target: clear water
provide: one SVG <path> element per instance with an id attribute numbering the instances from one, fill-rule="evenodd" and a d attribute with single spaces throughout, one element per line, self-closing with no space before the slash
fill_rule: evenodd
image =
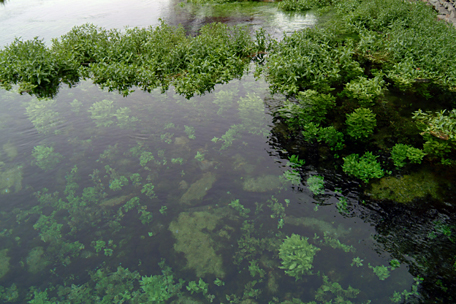
<path id="1" fill-rule="evenodd" d="M 313 162 L 310 151 L 303 152 L 299 143 L 286 140 L 272 115 L 284 97 L 269 94 L 267 83 L 249 76 L 218 86 L 214 92 L 187 100 L 171 91 L 164 94 L 136 92 L 127 97 L 103 91 L 87 81 L 73 88 L 62 88 L 54 100 L 38 101 L 33 97 L 0 90 L 0 260 L 0 286 L 17 285 L 20 303 L 32 285 L 42 291 L 57 285 L 77 286 L 89 281 L 88 272 L 121 266 L 145 276 L 160 274 L 158 264 L 163 258 L 176 276 L 188 282 L 202 279 L 209 284 L 209 294 L 214 295 L 216 303 L 228 303 L 226 295 L 235 295 L 246 303 L 277 303 L 294 298 L 307 302 L 327 303 L 338 296 L 353 303 L 390 303 L 394 292 L 410 291 L 415 277 L 424 267 L 420 257 L 434 258 L 431 247 L 439 241 L 442 252 L 454 252 L 452 243 L 445 240 L 434 221 L 447 222 L 451 219 L 443 208 L 417 222 L 422 213 L 408 210 L 402 205 L 390 207 L 370 203 L 357 184 L 349 181 L 325 164 Z M 163 1 L 104 2 L 12 1 L 0 8 L 1 45 L 7 44 L 15 36 L 53 38 L 65 33 L 74 25 L 91 22 L 103 27 L 144 26 L 158 24 L 158 17 L 172 23 L 183 21 L 189 32 L 195 32 L 202 24 L 221 18 L 228 23 L 243 23 L 254 27 L 265 26 L 274 36 L 316 23 L 314 15 L 285 15 L 272 6 L 264 3 L 251 10 L 252 14 L 232 13 L 228 19 L 203 7 L 192 8 L 176 6 L 177 2 Z M 283 239 L 293 234 L 301 235 L 320 250 L 315 254 L 312 273 L 298 280 L 286 274 L 281 267 L 278 249 Z M 294 184 L 286 178 L 289 154 L 309 154 L 298 181 Z M 345 291 L 349 286 L 361 290 L 356 298 L 348 298 L 344 293 L 334 294 L 322 287 L 324 275 L 332 283 L 339 283 Z M 324 189 L 318 194 L 312 193 L 308 177 L 324 176 Z M 210 297 L 188 292 L 184 286 L 181 297 L 209 304 Z M 372 269 L 380 265 L 388 266 L 389 277 L 377 276 Z M 402 264 L 393 271 L 389 261 L 396 258 Z M 252 275 L 252 262 L 260 267 L 260 274 Z M 225 286 L 215 286 L 216 277 L 224 281 Z M 139 203 L 127 211 L 128 202 L 135 202 Z M 317 290 L 323 290 L 323 296 L 316 299 Z M 249 294 L 251 283 L 258 292 Z M 253 225 L 251 229 L 240 229 L 246 224 Z M 234 207 L 237 200 L 244 207 Z M 363 265 L 354 263 L 358 257 Z"/>

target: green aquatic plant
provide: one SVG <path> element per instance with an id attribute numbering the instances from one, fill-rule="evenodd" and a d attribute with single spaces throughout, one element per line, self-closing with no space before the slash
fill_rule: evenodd
<path id="1" fill-rule="evenodd" d="M 135 187 L 139 187 L 141 184 L 142 178 L 140 174 L 138 173 L 133 173 L 135 174 L 130 175 L 130 180 Z"/>
<path id="2" fill-rule="evenodd" d="M 219 108 L 217 112 L 217 115 L 221 115 L 227 110 L 233 106 L 234 100 L 238 95 L 239 91 L 237 88 L 234 88 L 230 90 L 221 90 L 217 92 L 214 94 L 215 98 L 212 102 L 220 107 Z"/>
<path id="3" fill-rule="evenodd" d="M 350 82 L 346 84 L 342 94 L 347 97 L 353 99 L 357 100 L 360 106 L 366 108 L 374 105 L 377 98 L 383 94 L 385 82 L 382 77 L 383 76 L 379 75 L 375 77 L 370 79 L 363 77 L 359 77 L 350 81 Z"/>
<path id="4" fill-rule="evenodd" d="M 173 164 L 180 164 L 182 165 L 184 160 L 182 159 L 184 158 L 172 158 L 171 161 Z"/>
<path id="5" fill-rule="evenodd" d="M 225 282 L 224 282 L 218 278 L 217 277 L 214 281 L 214 283 L 215 285 L 220 287 L 225 285 Z"/>
<path id="6" fill-rule="evenodd" d="M 345 197 L 340 197 L 336 205 L 338 212 L 342 214 L 348 213 L 348 199 Z"/>
<path id="7" fill-rule="evenodd" d="M 331 237 L 330 234 L 325 231 L 323 234 L 324 234 L 323 240 L 320 240 L 320 244 L 326 245 L 331 247 L 334 249 L 340 249 L 347 253 L 350 252 L 355 252 L 356 248 L 351 245 L 348 245 L 341 243 L 339 239 Z M 320 238 L 316 234 L 314 238 L 315 240 Z"/>
<path id="8" fill-rule="evenodd" d="M 351 154 L 343 158 L 344 162 L 343 167 L 342 166 L 344 172 L 360 179 L 366 183 L 368 183 L 370 179 L 376 178 L 380 178 L 384 176 L 384 172 L 380 165 L 377 161 L 377 156 L 375 156 L 370 152 L 366 152 L 360 158 L 358 154 Z"/>
<path id="9" fill-rule="evenodd" d="M 293 233 L 290 237 L 286 237 L 279 249 L 279 256 L 282 261 L 282 266 L 278 267 L 285 270 L 285 273 L 296 278 L 296 280 L 301 279 L 303 275 L 312 274 L 313 262 L 314 255 L 321 249 L 308 243 L 308 238 L 303 238 L 299 235 Z"/>
<path id="10" fill-rule="evenodd" d="M 52 97 L 57 94 L 60 82 L 72 85 L 79 81 L 78 70 L 77 64 L 74 63 L 71 56 L 67 53 L 56 54 L 46 47 L 45 43 L 36 36 L 34 39 L 25 41 L 19 38 L 14 39 L 14 41 L 5 47 L 0 53 L 0 86 L 5 89 L 10 90 L 13 84 L 19 84 L 19 92 L 26 92 L 31 94 L 35 94 L 39 97 Z"/>
<path id="11" fill-rule="evenodd" d="M 160 207 L 159 211 L 162 215 L 166 215 L 167 211 L 167 206 L 161 206 L 161 209 Z"/>
<path id="12" fill-rule="evenodd" d="M 390 276 L 390 272 L 387 266 L 381 265 L 373 267 L 370 264 L 369 262 L 368 267 L 373 270 L 374 274 L 378 275 L 377 276 L 380 280 L 384 280 L 388 278 Z"/>
<path id="13" fill-rule="evenodd" d="M 154 185 L 151 183 L 146 183 L 148 184 L 144 184 L 141 190 L 141 194 L 142 193 L 146 195 L 150 198 L 155 198 L 156 196 L 154 190 Z"/>
<path id="14" fill-rule="evenodd" d="M 102 240 L 97 240 L 99 241 L 94 241 L 93 240 L 92 245 L 97 253 L 103 250 L 106 246 L 106 242 Z"/>
<path id="15" fill-rule="evenodd" d="M 109 188 L 114 191 L 121 190 L 123 186 L 124 186 L 128 185 L 128 181 L 127 177 L 123 176 L 118 176 L 120 177 L 110 180 L 109 187 Z"/>
<path id="16" fill-rule="evenodd" d="M 303 166 L 305 164 L 305 160 L 301 159 L 300 160 L 298 155 L 291 155 L 288 159 L 287 166 L 289 166 L 295 169 L 295 168 L 299 168 Z"/>
<path id="17" fill-rule="evenodd" d="M 35 164 L 42 169 L 42 170 L 47 171 L 54 169 L 57 164 L 61 162 L 60 161 L 63 157 L 60 153 L 54 152 L 54 148 L 52 147 L 47 147 L 43 145 L 38 145 L 40 146 L 35 146 L 33 151 L 32 152 L 32 156 L 34 159 L 34 161 L 32 161 L 32 165 Z"/>
<path id="18" fill-rule="evenodd" d="M 390 265 L 392 271 L 393 270 L 400 267 L 401 263 L 396 259 L 394 259 L 390 261 Z"/>
<path id="19" fill-rule="evenodd" d="M 202 162 L 203 160 L 204 162 L 204 155 L 206 154 L 200 153 L 198 150 L 197 153 L 194 158 L 198 161 Z"/>
<path id="20" fill-rule="evenodd" d="M 140 165 L 146 169 L 147 170 L 151 170 L 147 167 L 148 163 L 149 163 L 155 160 L 154 156 L 153 156 L 152 152 L 144 151 L 140 154 L 139 161 L 140 161 Z"/>
<path id="21" fill-rule="evenodd" d="M 279 3 L 279 8 L 285 11 L 302 11 L 323 7 L 329 5 L 334 1 L 331 0 L 284 0 Z"/>
<path id="22" fill-rule="evenodd" d="M 238 211 L 241 216 L 244 217 L 248 217 L 248 212 L 249 214 L 250 210 L 249 208 L 245 208 L 241 203 L 240 205 L 239 199 L 238 199 L 231 201 L 232 202 L 228 205 L 231 207 L 237 211 Z"/>
<path id="23" fill-rule="evenodd" d="M 311 176 L 307 179 L 307 183 L 309 190 L 315 195 L 319 195 L 324 193 L 324 178 L 323 176 L 313 175 L 315 176 Z"/>
<path id="24" fill-rule="evenodd" d="M 294 185 L 296 185 L 296 186 L 301 184 L 301 176 L 299 172 L 295 170 L 288 170 L 283 173 L 283 177 Z"/>
<path id="25" fill-rule="evenodd" d="M 32 123 L 38 132 L 41 133 L 46 134 L 55 129 L 62 122 L 59 117 L 59 113 L 53 110 L 56 108 L 56 101 L 52 99 L 32 99 L 28 104 L 26 108 L 26 113 Z"/>
<path id="26" fill-rule="evenodd" d="M 356 139 L 365 139 L 369 137 L 373 132 L 375 128 L 377 123 L 376 119 L 376 115 L 368 108 L 358 108 L 352 113 L 346 115 L 347 134 L 352 137 Z"/>
<path id="27" fill-rule="evenodd" d="M 80 101 L 76 99 L 74 99 L 71 103 L 70 101 L 71 111 L 77 114 L 79 114 L 80 111 L 82 106 L 83 106 L 83 103 Z"/>
<path id="28" fill-rule="evenodd" d="M 116 114 L 112 114 L 117 118 L 117 126 L 122 129 L 135 129 L 136 125 L 136 123 L 140 120 L 136 117 L 132 116 L 130 116 L 131 112 L 131 109 L 127 107 L 117 109 Z"/>
<path id="29" fill-rule="evenodd" d="M 335 97 L 330 94 L 321 94 L 314 90 L 307 90 L 303 92 L 299 92 L 297 96 L 296 95 L 297 102 L 293 102 L 289 100 L 286 100 L 281 108 L 277 110 L 277 114 L 290 126 L 295 128 L 312 122 L 318 124 L 323 122 L 329 110 L 336 106 Z"/>
<path id="30" fill-rule="evenodd" d="M 223 141 L 223 143 L 220 149 L 221 150 L 227 149 L 227 148 L 231 146 L 235 139 L 240 139 L 242 135 L 238 134 L 243 130 L 243 126 L 241 125 L 233 125 L 226 131 L 227 132 L 215 141 L 215 142 L 220 141 L 218 140 Z"/>
<path id="31" fill-rule="evenodd" d="M 248 133 L 256 135 L 261 135 L 266 136 L 268 133 L 265 122 L 266 122 L 265 107 L 263 100 L 256 94 L 248 93 L 245 97 L 241 97 L 238 101 L 238 105 L 239 116 L 241 120 L 243 129 L 247 131 Z"/>
<path id="32" fill-rule="evenodd" d="M 322 274 L 323 283 L 321 287 L 317 290 L 315 294 L 315 300 L 320 301 L 327 303 L 332 303 L 332 298 L 335 297 L 335 303 L 343 303 L 348 304 L 353 302 L 344 299 L 347 298 L 356 298 L 360 291 L 359 289 L 352 288 L 350 285 L 345 291 L 340 284 L 336 282 L 330 282 L 328 277 Z"/>
<path id="33" fill-rule="evenodd" d="M 91 114 L 91 118 L 95 121 L 97 127 L 108 127 L 114 123 L 113 116 L 114 118 L 114 108 L 113 101 L 104 99 L 104 100 L 97 102 L 96 102 L 89 108 L 88 112 L 92 113 Z"/>
<path id="34" fill-rule="evenodd" d="M 422 132 L 420 133 L 425 141 L 423 148 L 424 152 L 433 158 L 439 158 L 443 160 L 449 153 L 455 149 L 456 145 L 456 109 L 452 109 L 451 111 L 444 110 L 433 113 L 429 111 L 425 112 L 419 110 L 413 113 L 413 118 L 416 122 L 417 126 Z M 450 165 L 453 162 L 449 161 Z"/>
<path id="35" fill-rule="evenodd" d="M 363 266 L 363 262 L 362 264 L 363 260 L 361 258 L 357 257 L 352 259 L 352 263 L 349 265 L 359 267 Z"/>
<path id="36" fill-rule="evenodd" d="M 198 282 L 197 284 L 195 281 L 191 281 L 188 283 L 187 290 L 190 291 L 191 294 L 196 293 L 201 293 L 205 296 L 208 292 L 208 288 L 209 284 L 205 282 L 204 281 L 201 277 Z"/>
<path id="37" fill-rule="evenodd" d="M 248 268 L 251 276 L 254 277 L 257 275 L 259 275 L 261 279 L 262 278 L 265 276 L 266 272 L 266 271 L 259 267 L 261 266 L 258 265 L 258 261 L 254 260 L 252 260 L 248 262 L 250 263 L 250 264 Z"/>
<path id="38" fill-rule="evenodd" d="M 393 160 L 395 166 L 399 168 L 403 167 L 407 163 L 404 161 L 408 158 L 410 162 L 411 163 L 415 163 L 420 164 L 425 154 L 422 149 L 415 148 L 411 146 L 402 144 L 396 144 L 392 149 L 391 153 L 391 157 Z"/>
<path id="39" fill-rule="evenodd" d="M 192 127 L 184 125 L 185 131 L 185 132 L 187 135 L 189 139 L 193 139 L 197 138 L 195 136 L 195 131 L 194 127 Z"/>

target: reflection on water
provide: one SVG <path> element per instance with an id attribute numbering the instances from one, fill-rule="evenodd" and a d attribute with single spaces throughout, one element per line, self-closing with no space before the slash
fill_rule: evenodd
<path id="1" fill-rule="evenodd" d="M 395 291 L 411 290 L 413 280 L 403 265 L 389 264 L 390 256 L 385 252 L 378 257 L 375 240 L 371 236 L 375 232 L 369 224 L 347 216 L 359 194 L 345 190 L 336 192 L 330 173 L 320 179 L 313 167 L 305 167 L 296 183 L 285 174 L 290 165 L 271 155 L 282 153 L 271 146 L 272 118 L 266 109 L 275 107 L 283 97 L 269 95 L 267 84 L 249 76 L 217 87 L 214 92 L 187 100 L 171 91 L 165 94 L 137 92 L 126 98 L 100 90 L 87 81 L 72 89 L 62 89 L 55 100 L 40 100 L 10 92 L 1 92 L 1 107 L 9 110 L 1 112 L 0 155 L 1 220 L 0 283 L 21 301 L 30 287 L 34 286 L 61 300 L 76 296 L 76 286 L 83 286 L 89 292 L 83 296 L 88 304 L 94 299 L 90 289 L 104 280 L 102 274 L 113 272 L 123 285 L 137 271 L 139 275 L 161 280 L 160 260 L 165 259 L 167 270 L 175 278 L 167 284 L 168 299 L 224 302 L 257 301 L 264 304 L 276 297 L 278 303 L 290 298 L 323 303 L 338 298 L 355 303 L 386 303 Z M 310 261 L 304 256 L 287 262 L 288 257 L 294 257 L 293 247 L 284 247 L 284 240 L 293 235 L 303 247 L 316 248 Z M 147 292 L 134 295 L 142 302 L 151 295 Z M 116 290 L 102 289 L 106 296 L 113 296 Z M 96 276 L 86 274 L 97 270 L 102 271 Z M 302 264 L 307 271 L 299 270 Z"/>
<path id="2" fill-rule="evenodd" d="M 275 37 L 282 37 L 283 33 L 289 33 L 315 24 L 317 18 L 309 12 L 305 16 L 280 12 L 274 3 L 241 3 L 218 5 L 198 5 L 186 4 L 181 6 L 179 0 L 158 0 L 110 1 L 104 0 L 90 1 L 86 0 L 73 2 L 53 0 L 39 1 L 25 0 L 27 1 L 14 1 L 0 8 L 0 31 L 2 35 L 0 39 L 0 46 L 5 46 L 17 37 L 27 40 L 37 36 L 48 42 L 53 38 L 57 38 L 71 30 L 75 26 L 90 23 L 107 29 L 131 27 L 145 27 L 159 25 L 160 18 L 170 25 L 177 25 L 182 24 L 190 34 L 196 34 L 203 25 L 213 22 L 221 22 L 231 25 L 241 24 L 249 26 L 256 30 L 263 27 Z"/>

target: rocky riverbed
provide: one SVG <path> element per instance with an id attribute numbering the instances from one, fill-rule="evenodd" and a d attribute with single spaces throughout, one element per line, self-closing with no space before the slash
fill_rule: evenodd
<path id="1" fill-rule="evenodd" d="M 456 28 L 456 1 L 454 0 L 447 0 L 449 1 L 441 0 L 423 0 L 426 2 L 431 5 L 433 5 L 435 9 L 438 13 L 437 17 L 441 20 L 447 21 L 451 24 Z"/>

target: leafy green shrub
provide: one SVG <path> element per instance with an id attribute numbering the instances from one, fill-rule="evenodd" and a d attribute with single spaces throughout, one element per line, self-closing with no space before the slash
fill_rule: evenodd
<path id="1" fill-rule="evenodd" d="M 281 245 L 279 249 L 279 256 L 282 261 L 282 266 L 279 266 L 279 268 L 284 269 L 285 273 L 296 278 L 296 280 L 301 279 L 303 275 L 311 274 L 311 270 L 313 266 L 313 260 L 314 256 L 320 249 L 307 242 L 308 238 L 303 238 L 299 235 L 295 234 L 292 234 L 291 237 L 287 237 Z"/>
<path id="2" fill-rule="evenodd" d="M 352 113 L 347 115 L 346 121 L 347 127 L 347 134 L 352 137 L 356 139 L 364 139 L 370 136 L 373 132 L 376 125 L 376 116 L 370 109 L 366 108 L 358 108 Z"/>
<path id="3" fill-rule="evenodd" d="M 302 126 L 307 123 L 312 122 L 319 123 L 323 121 L 328 111 L 336 106 L 335 97 L 329 94 L 321 94 L 313 90 L 308 90 L 298 93 L 297 98 L 298 103 L 295 103 L 288 100 L 284 102 L 284 106 L 277 111 L 278 115 L 285 120 L 286 123 L 291 126 Z"/>
<path id="4" fill-rule="evenodd" d="M 342 132 L 339 132 L 332 126 L 318 129 L 317 138 L 319 142 L 324 142 L 334 151 L 342 150 L 344 147 L 344 136 Z"/>
<path id="5" fill-rule="evenodd" d="M 289 95 L 295 94 L 299 91 L 311 89 L 320 92 L 325 93 L 331 90 L 331 85 L 340 79 L 340 65 L 336 63 L 335 57 L 339 57 L 332 41 L 335 37 L 330 32 L 320 29 L 307 29 L 298 31 L 289 36 L 287 36 L 273 47 L 274 51 L 270 55 L 263 68 L 256 70 L 265 72 L 266 78 L 271 85 L 271 90 Z"/>
<path id="6" fill-rule="evenodd" d="M 41 39 L 35 38 L 33 40 L 23 41 L 17 38 L 13 42 L 5 47 L 0 53 L 0 86 L 9 90 L 12 84 L 19 84 L 19 92 L 23 91 L 35 94 L 39 97 L 53 97 L 57 92 L 61 81 L 71 85 L 78 81 L 78 64 L 73 61 L 69 53 L 56 54 L 47 48 Z"/>
<path id="7" fill-rule="evenodd" d="M 280 2 L 279 3 L 278 7 L 283 10 L 288 11 L 301 11 L 308 10 L 313 8 L 317 8 L 325 6 L 330 5 L 332 1 L 330 0 L 284 0 Z"/>
<path id="8" fill-rule="evenodd" d="M 42 169 L 46 171 L 53 169 L 60 161 L 62 157 L 63 156 L 59 153 L 54 152 L 54 148 L 52 147 L 47 147 L 43 145 L 38 145 L 40 146 L 35 146 L 33 152 L 32 150 L 32 155 L 35 160 L 31 164 L 35 164 Z"/>
<path id="9" fill-rule="evenodd" d="M 420 133 L 423 137 L 425 141 L 423 148 L 425 153 L 432 157 L 445 158 L 452 150 L 453 152 L 456 145 L 456 109 L 452 109 L 447 115 L 445 110 L 433 113 L 429 111 L 425 112 L 419 110 L 413 113 L 413 118 L 416 122 L 417 126 L 422 132 Z"/>
<path id="10" fill-rule="evenodd" d="M 348 174 L 358 178 L 367 183 L 373 178 L 380 178 L 384 176 L 384 172 L 380 165 L 376 160 L 377 156 L 374 156 L 371 152 L 367 152 L 361 157 L 357 154 L 352 154 L 347 156 L 343 158 L 344 162 L 343 167 L 343 171 Z"/>
<path id="11" fill-rule="evenodd" d="M 232 27 L 219 23 L 208 24 L 202 27 L 197 37 L 187 37 L 184 28 L 168 26 L 163 21 L 157 27 L 127 29 L 124 33 L 117 29 L 108 30 L 89 24 L 75 27 L 59 39 L 53 39 L 51 48 L 46 48 L 41 40 L 21 41 L 17 40 L 0 52 L 0 79 L 3 87 L 10 89 L 12 84 L 19 83 L 23 89 L 39 96 L 52 96 L 56 94 L 60 81 L 71 84 L 82 78 L 91 78 L 94 83 L 110 90 L 116 90 L 127 96 L 135 86 L 149 92 L 158 87 L 165 91 L 173 84 L 178 93 L 190 97 L 213 89 L 216 84 L 225 83 L 235 78 L 240 78 L 247 68 L 253 54 L 264 53 L 269 46 L 268 38 L 263 31 L 258 31 L 255 39 L 251 37 L 247 29 L 239 27 Z"/>
<path id="12" fill-rule="evenodd" d="M 307 179 L 307 183 L 309 190 L 311 190 L 314 195 L 324 194 L 324 177 L 322 176 L 317 176 L 319 175 L 316 176 L 311 176 Z"/>
<path id="13" fill-rule="evenodd" d="M 422 149 L 415 148 L 411 146 L 402 144 L 396 144 L 393 148 L 391 154 L 391 156 L 393 160 L 395 166 L 399 168 L 403 167 L 407 163 L 404 161 L 408 158 L 411 163 L 416 163 L 420 164 L 425 154 Z"/>
<path id="14" fill-rule="evenodd" d="M 361 107 L 367 107 L 372 106 L 377 98 L 383 94 L 384 86 L 385 82 L 382 78 L 382 76 L 377 76 L 371 79 L 368 79 L 364 77 L 359 77 L 356 79 L 354 79 L 345 85 L 345 88 L 343 92 L 346 97 L 357 100 Z"/>

